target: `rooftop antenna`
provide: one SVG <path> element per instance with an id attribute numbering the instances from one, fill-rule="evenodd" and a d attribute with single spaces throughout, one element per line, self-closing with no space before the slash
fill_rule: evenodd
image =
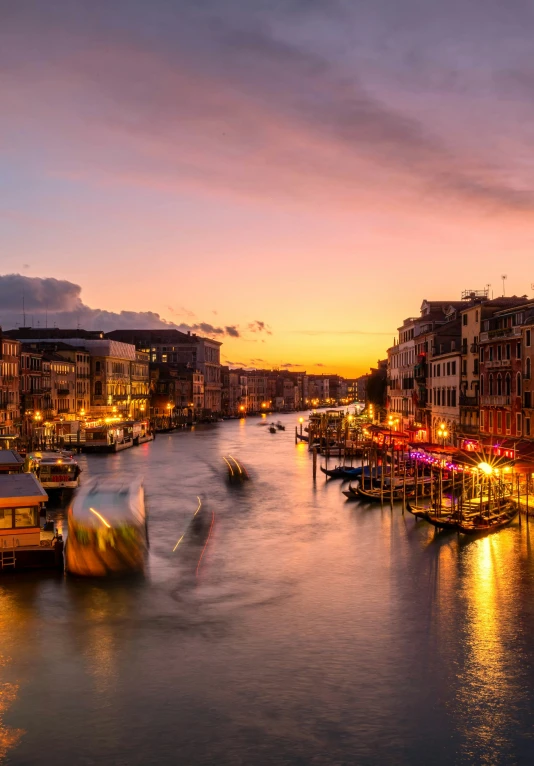
<path id="1" fill-rule="evenodd" d="M 506 274 L 502 274 L 501 277 L 503 284 L 503 292 L 502 294 L 504 298 L 505 296 L 505 282 L 507 278 L 507 276 Z"/>

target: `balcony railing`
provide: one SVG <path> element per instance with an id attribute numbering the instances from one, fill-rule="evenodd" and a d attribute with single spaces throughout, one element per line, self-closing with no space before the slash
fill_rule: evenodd
<path id="1" fill-rule="evenodd" d="M 484 395 L 480 397 L 481 405 L 490 406 L 509 406 L 511 403 L 511 396 L 507 395 Z"/>
<path id="2" fill-rule="evenodd" d="M 478 395 L 473 396 L 463 395 L 465 394 L 460 394 L 459 398 L 459 402 L 460 406 L 471 406 L 475 407 L 479 405 Z"/>
<path id="3" fill-rule="evenodd" d="M 511 359 L 504 359 L 500 360 L 494 360 L 485 362 L 486 369 L 490 369 L 510 367 L 511 365 Z"/>
<path id="4" fill-rule="evenodd" d="M 57 395 L 60 396 L 68 396 L 70 393 L 70 389 L 68 388 L 58 388 L 57 391 Z"/>
<path id="5" fill-rule="evenodd" d="M 503 337 L 521 337 L 521 327 L 517 326 L 516 327 L 512 327 L 496 329 L 480 333 L 480 342 L 486 342 Z"/>

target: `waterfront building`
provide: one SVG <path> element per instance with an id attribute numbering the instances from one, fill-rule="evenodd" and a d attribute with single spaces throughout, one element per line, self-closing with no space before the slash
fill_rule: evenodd
<path id="1" fill-rule="evenodd" d="M 330 398 L 330 380 L 328 376 L 320 375 L 310 375 L 308 383 L 308 397 L 313 404 L 313 402 L 320 403 L 327 402 Z"/>
<path id="2" fill-rule="evenodd" d="M 50 395 L 52 406 L 53 414 L 65 420 L 74 419 L 76 411 L 76 363 L 52 351 L 45 351 L 42 356 L 50 365 L 50 382 L 51 386 Z"/>
<path id="3" fill-rule="evenodd" d="M 224 414 L 231 415 L 237 415 L 241 411 L 249 411 L 248 386 L 248 377 L 247 372 L 241 369 L 231 369 L 227 366 L 221 366 L 222 400 L 222 410 Z"/>
<path id="4" fill-rule="evenodd" d="M 16 437 L 20 418 L 20 360 L 21 344 L 8 336 L 0 329 L 0 446 L 9 446 L 9 441 Z"/>
<path id="5" fill-rule="evenodd" d="M 528 304 L 524 304 L 497 312 L 491 317 L 483 320 L 480 335 L 480 434 L 504 437 L 520 437 L 523 431 L 522 416 L 523 381 L 522 376 L 523 368 L 522 359 L 524 322 L 526 317 Z"/>
<path id="6" fill-rule="evenodd" d="M 267 372 L 262 370 L 247 371 L 248 397 L 248 410 L 251 412 L 259 412 L 271 408 L 276 394 L 269 390 L 269 376 Z M 275 379 L 270 381 L 276 383 Z"/>
<path id="7" fill-rule="evenodd" d="M 467 445 L 478 440 L 480 429 L 479 419 L 480 407 L 480 337 L 482 322 L 502 310 L 526 304 L 527 298 L 515 296 L 488 299 L 488 290 L 470 291 L 471 304 L 461 311 L 462 333 L 462 368 L 460 398 L 460 420 L 459 433 L 461 446 Z"/>
<path id="8" fill-rule="evenodd" d="M 148 353 L 137 350 L 135 352 L 135 358 L 130 360 L 130 377 L 131 395 L 130 402 L 129 417 L 134 420 L 142 420 L 149 415 L 150 382 L 149 367 L 149 357 Z"/>
<path id="9" fill-rule="evenodd" d="M 174 329 L 160 329 L 156 330 L 116 330 L 107 334 L 107 338 L 133 344 L 137 349 L 150 354 L 150 362 L 168 364 L 185 364 L 202 373 L 204 380 L 204 397 L 203 408 L 210 413 L 216 413 L 221 411 L 221 379 L 220 348 L 222 344 L 216 340 L 199 336 L 193 333 L 183 333 Z"/>
<path id="10" fill-rule="evenodd" d="M 530 439 L 534 438 L 534 390 L 533 377 L 534 355 L 534 307 L 529 306 L 525 308 L 525 320 L 522 329 L 522 349 L 521 356 L 523 376 L 523 408 L 522 412 L 523 418 L 523 435 L 526 439 Z"/>

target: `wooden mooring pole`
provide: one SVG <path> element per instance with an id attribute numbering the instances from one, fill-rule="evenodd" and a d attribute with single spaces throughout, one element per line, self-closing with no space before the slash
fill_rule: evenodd
<path id="1" fill-rule="evenodd" d="M 313 474 L 313 478 L 314 482 L 316 480 L 317 470 L 317 448 L 314 444 L 312 451 L 312 456 Z"/>

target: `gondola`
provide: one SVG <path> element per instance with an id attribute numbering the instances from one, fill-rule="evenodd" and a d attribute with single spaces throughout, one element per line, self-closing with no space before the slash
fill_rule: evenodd
<path id="1" fill-rule="evenodd" d="M 497 508 L 497 513 L 489 514 L 481 513 L 473 516 L 471 520 L 467 520 L 463 519 L 457 526 L 458 530 L 466 535 L 474 535 L 491 532 L 495 531 L 511 523 L 519 511 L 519 505 L 512 501 L 508 501 L 503 508 Z"/>
<path id="2" fill-rule="evenodd" d="M 276 427 L 278 430 L 285 431 L 285 425 L 279 421 L 276 423 Z"/>
<path id="3" fill-rule="evenodd" d="M 359 497 L 358 493 L 356 488 L 353 487 L 351 483 L 349 483 L 349 486 L 347 490 L 342 490 L 342 493 L 347 499 L 352 500 L 357 500 Z"/>
<path id="4" fill-rule="evenodd" d="M 271 434 L 275 434 L 277 433 L 277 429 L 276 426 L 272 425 L 270 426 L 269 427 L 269 431 Z"/>
<path id="5" fill-rule="evenodd" d="M 358 477 L 360 469 L 347 466 L 337 466 L 332 469 L 327 469 L 320 465 L 320 470 L 330 478 L 352 479 Z"/>
<path id="6" fill-rule="evenodd" d="M 404 496 L 402 488 L 394 488 L 392 493 L 390 488 L 365 490 L 358 486 L 357 491 L 360 498 L 368 502 L 375 502 L 384 504 L 392 501 L 402 501 L 404 497 L 408 498 L 408 495 Z"/>

